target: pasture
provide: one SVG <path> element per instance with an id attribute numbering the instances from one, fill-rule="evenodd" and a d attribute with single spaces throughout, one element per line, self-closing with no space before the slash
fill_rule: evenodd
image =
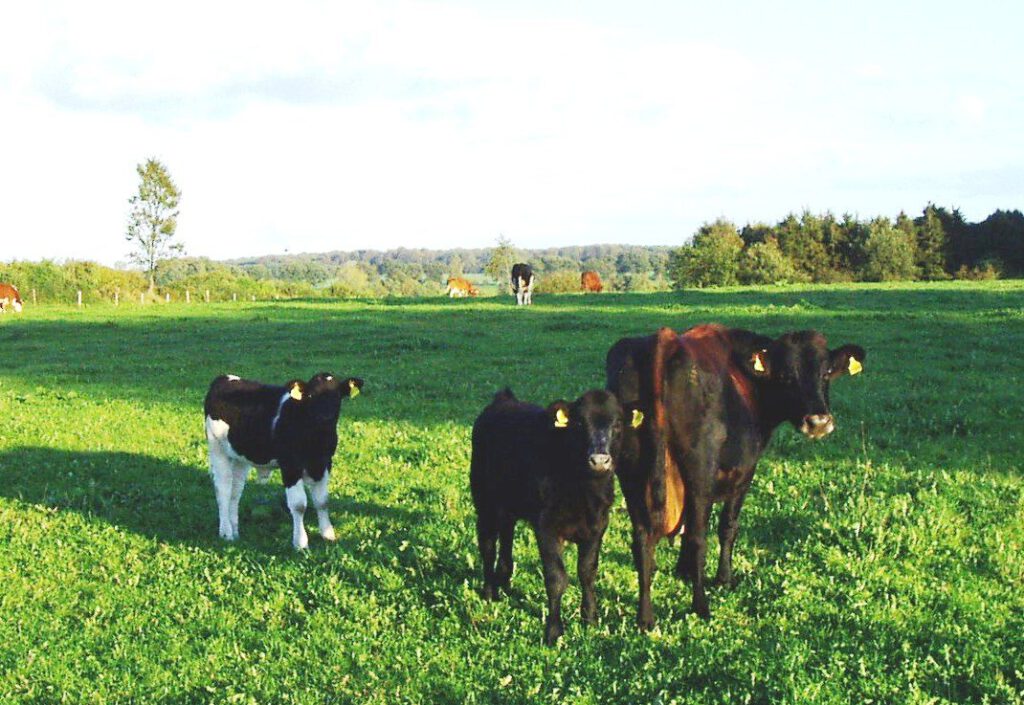
<path id="1" fill-rule="evenodd" d="M 537 296 L 531 309 L 516 309 L 513 299 L 306 302 L 26 308 L 25 314 L 0 317 L 0 417 L 0 702 L 145 703 L 534 703 L 1023 702 L 1024 698 L 1024 282 L 717 290 L 653 295 Z M 512 599 L 484 603 L 467 478 L 471 422 L 497 389 L 509 383 L 521 398 L 545 404 L 604 384 L 604 353 L 617 338 L 711 321 L 772 333 L 814 327 L 834 346 L 853 341 L 868 349 L 864 373 L 831 386 L 837 431 L 824 441 L 809 442 L 787 425 L 777 431 L 744 507 L 735 558 L 736 587 L 710 590 L 711 623 L 689 614 L 690 590 L 671 575 L 678 546 L 659 545 L 653 592 L 657 628 L 647 635 L 635 629 L 636 579 L 629 550 L 629 520 L 618 493 L 598 572 L 599 625 L 583 628 L 574 568 L 563 606 L 567 632 L 556 649 L 541 645 L 544 588 L 533 536 L 520 524 Z M 343 405 L 331 492 L 337 543 L 324 543 L 309 511 L 310 550 L 295 553 L 278 474 L 265 486 L 251 481 L 242 500 L 239 542 L 218 540 L 215 500 L 208 473 L 201 402 L 212 377 L 228 372 L 276 383 L 322 370 L 365 378 L 365 393 Z M 709 536 L 709 572 L 715 570 L 717 536 Z"/>

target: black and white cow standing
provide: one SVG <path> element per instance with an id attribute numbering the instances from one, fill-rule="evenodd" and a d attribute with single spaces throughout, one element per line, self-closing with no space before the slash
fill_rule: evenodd
<path id="1" fill-rule="evenodd" d="M 511 285 L 512 291 L 517 300 L 517 305 L 530 305 L 532 302 L 532 293 L 535 281 L 535 276 L 530 265 L 523 263 L 517 263 L 513 265 L 511 272 Z"/>
<path id="2" fill-rule="evenodd" d="M 328 373 L 319 373 L 306 382 L 294 379 L 283 386 L 266 385 L 232 375 L 218 376 L 211 384 L 204 403 L 206 433 L 209 447 L 210 468 L 218 504 L 220 537 L 233 541 L 239 537 L 238 510 L 250 466 L 257 467 L 260 481 L 266 481 L 273 467 L 280 467 L 288 505 L 293 521 L 293 544 L 296 549 L 305 549 L 309 543 L 302 519 L 306 508 L 305 485 L 309 485 L 321 535 L 326 540 L 335 541 L 335 533 L 328 515 L 328 484 L 333 456 L 338 444 L 337 426 L 342 399 L 356 396 L 365 384 L 358 378 L 340 379 Z"/>

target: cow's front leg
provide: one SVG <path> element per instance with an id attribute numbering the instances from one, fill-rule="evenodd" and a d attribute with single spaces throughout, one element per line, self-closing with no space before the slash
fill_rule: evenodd
<path id="1" fill-rule="evenodd" d="M 595 539 L 579 543 L 577 569 L 582 594 L 581 615 L 583 622 L 589 624 L 597 623 L 597 602 L 595 584 L 600 550 L 603 534 Z"/>
<path id="2" fill-rule="evenodd" d="M 561 618 L 561 601 L 568 582 L 563 560 L 563 544 L 555 532 L 538 529 L 537 534 L 537 539 L 542 561 L 545 585 L 547 595 L 548 611 L 545 624 L 544 641 L 546 645 L 553 645 L 565 631 Z"/>
<path id="3" fill-rule="evenodd" d="M 307 500 L 304 485 L 298 478 L 293 478 L 290 485 L 286 484 L 285 491 L 287 504 L 293 520 L 293 546 L 298 550 L 306 549 L 308 545 L 308 538 L 304 526 L 304 515 Z"/>
<path id="4" fill-rule="evenodd" d="M 323 477 L 318 481 L 310 482 L 310 493 L 313 503 L 313 505 L 317 512 L 318 523 L 321 536 L 328 541 L 336 541 L 336 534 L 334 528 L 330 520 L 328 512 L 328 504 L 329 500 L 328 487 L 330 473 L 329 469 L 324 471 Z"/>

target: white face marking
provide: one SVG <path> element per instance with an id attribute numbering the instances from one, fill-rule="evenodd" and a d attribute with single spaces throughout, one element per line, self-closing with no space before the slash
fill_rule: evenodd
<path id="1" fill-rule="evenodd" d="M 331 375 L 327 375 L 325 379 L 327 380 L 325 381 L 331 381 L 335 378 Z"/>
<path id="2" fill-rule="evenodd" d="M 238 375 L 228 374 L 227 377 L 228 381 L 238 381 L 241 379 Z"/>

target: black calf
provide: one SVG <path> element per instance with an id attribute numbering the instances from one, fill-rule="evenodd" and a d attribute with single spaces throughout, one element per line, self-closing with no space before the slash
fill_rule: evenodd
<path id="1" fill-rule="evenodd" d="M 515 522 L 522 519 L 533 525 L 543 564 L 548 607 L 544 639 L 552 645 L 564 631 L 559 608 L 568 581 L 562 557 L 564 540 L 578 545 L 578 574 L 583 594 L 582 617 L 585 622 L 596 622 L 597 606 L 594 584 L 600 546 L 607 524 L 614 491 L 614 470 L 623 430 L 622 410 L 615 396 L 602 390 L 589 391 L 574 402 L 557 401 L 546 409 L 519 401 L 509 389 L 499 392 L 477 419 L 473 428 L 470 478 L 472 494 L 477 513 L 477 530 L 484 575 L 483 595 L 488 599 L 497 599 L 500 588 L 507 588 L 513 571 L 512 545 Z M 500 550 L 495 568 L 497 540 L 500 536 Z M 643 416 L 636 412 L 637 426 Z"/>

